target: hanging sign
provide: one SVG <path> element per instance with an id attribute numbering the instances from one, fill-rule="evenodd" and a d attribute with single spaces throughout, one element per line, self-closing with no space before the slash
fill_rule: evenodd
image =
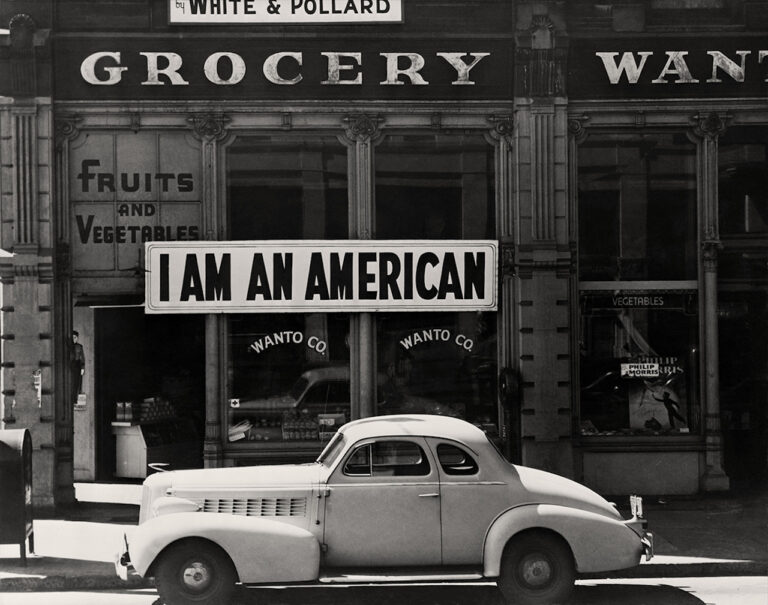
<path id="1" fill-rule="evenodd" d="M 169 0 L 169 24 L 211 25 L 232 24 L 289 24 L 304 25 L 308 24 L 359 23 L 393 23 L 402 22 L 402 0 Z"/>
<path id="2" fill-rule="evenodd" d="M 340 312 L 407 311 L 491 311 L 497 308 L 497 242 L 487 240 L 381 240 L 377 241 L 294 240 L 290 241 L 174 242 L 152 242 L 146 244 L 146 313 Z"/>

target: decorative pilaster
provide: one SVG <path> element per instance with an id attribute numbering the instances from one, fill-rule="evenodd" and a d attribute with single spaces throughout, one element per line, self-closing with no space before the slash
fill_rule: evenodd
<path id="1" fill-rule="evenodd" d="M 202 113 L 192 115 L 187 118 L 196 139 L 201 142 L 202 182 L 202 199 L 205 224 L 203 228 L 207 240 L 217 240 L 222 236 L 219 218 L 221 210 L 219 202 L 218 160 L 220 145 L 226 141 L 229 135 L 227 125 L 232 119 L 223 113 Z M 205 393 L 206 419 L 203 452 L 204 467 L 218 467 L 222 458 L 222 424 L 226 425 L 227 419 L 221 417 L 222 411 L 221 402 L 226 395 L 220 376 L 220 366 L 223 353 L 223 328 L 225 321 L 221 315 L 209 314 L 205 316 Z"/>
<path id="2" fill-rule="evenodd" d="M 350 237 L 357 239 L 370 239 L 374 236 L 373 191 L 373 147 L 381 136 L 380 126 L 384 121 L 381 115 L 352 114 L 343 118 L 345 134 L 341 139 L 349 148 L 349 162 L 354 164 L 349 172 L 353 181 L 350 186 L 353 195 L 352 202 L 354 218 L 350 225 Z M 372 317 L 370 313 L 361 313 L 353 316 L 351 329 L 357 336 L 350 351 L 351 375 L 360 378 L 351 384 L 353 400 L 351 413 L 353 418 L 362 418 L 372 416 L 375 412 L 376 373 L 373 355 L 375 337 Z M 354 405 L 355 398 L 359 403 L 359 408 Z"/>
<path id="3" fill-rule="evenodd" d="M 699 114 L 691 117 L 693 139 L 697 142 L 699 205 L 701 216 L 701 252 L 703 267 L 704 358 L 705 362 L 704 407 L 705 471 L 702 481 L 704 491 L 719 491 L 729 489 L 729 480 L 723 470 L 722 461 L 722 438 L 720 418 L 719 352 L 717 287 L 718 253 L 722 245 L 719 239 L 718 212 L 718 137 L 725 131 L 727 118 L 713 112 L 703 116 Z"/>
<path id="4" fill-rule="evenodd" d="M 542 97 L 565 96 L 566 82 L 567 44 L 564 37 L 558 36 L 553 22 L 548 15 L 534 15 L 527 30 L 519 31 L 516 37 L 515 76 L 515 97 Z"/>

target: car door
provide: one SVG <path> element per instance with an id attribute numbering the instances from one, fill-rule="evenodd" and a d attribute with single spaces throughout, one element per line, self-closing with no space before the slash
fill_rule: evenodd
<path id="1" fill-rule="evenodd" d="M 428 443 L 437 460 L 440 478 L 442 537 L 442 556 L 444 565 L 478 565 L 482 563 L 483 545 L 486 533 L 492 522 L 499 514 L 514 504 L 510 501 L 508 485 L 483 467 L 483 459 L 474 451 L 460 443 L 443 439 L 429 438 Z"/>
<path id="2" fill-rule="evenodd" d="M 424 439 L 411 437 L 393 437 L 366 440 L 355 445 L 338 465 L 328 481 L 328 496 L 325 502 L 325 565 L 331 567 L 350 567 L 437 565 L 441 563 L 440 498 L 438 472 Z"/>

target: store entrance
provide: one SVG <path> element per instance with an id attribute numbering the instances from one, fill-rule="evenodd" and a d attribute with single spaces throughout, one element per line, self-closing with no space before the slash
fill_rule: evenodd
<path id="1" fill-rule="evenodd" d="M 735 488 L 748 488 L 763 485 L 768 481 L 768 348 L 764 337 L 768 329 L 768 292 L 752 290 L 735 291 L 721 290 L 719 296 L 720 378 L 720 397 L 724 458 L 724 469 Z"/>
<path id="2" fill-rule="evenodd" d="M 94 318 L 95 338 L 94 347 L 96 418 L 96 478 L 100 481 L 142 479 L 147 473 L 147 463 L 166 462 L 173 468 L 202 467 L 202 445 L 205 419 L 204 318 L 200 316 L 145 315 L 141 307 L 95 309 Z"/>

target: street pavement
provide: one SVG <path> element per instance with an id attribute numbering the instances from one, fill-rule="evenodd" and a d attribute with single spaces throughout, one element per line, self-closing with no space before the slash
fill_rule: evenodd
<path id="1" fill-rule="evenodd" d="M 656 557 L 634 568 L 610 573 L 583 575 L 583 579 L 738 576 L 768 576 L 768 489 L 710 494 L 696 498 L 646 499 L 645 516 L 655 537 Z M 113 561 L 125 530 L 138 522 L 139 485 L 123 485 L 78 484 L 77 504 L 45 517 L 34 519 L 35 553 L 27 555 L 27 566 L 22 565 L 18 545 L 0 545 L 0 592 L 83 590 L 99 590 L 139 588 L 150 584 L 135 576 L 126 584 L 115 575 Z"/>

